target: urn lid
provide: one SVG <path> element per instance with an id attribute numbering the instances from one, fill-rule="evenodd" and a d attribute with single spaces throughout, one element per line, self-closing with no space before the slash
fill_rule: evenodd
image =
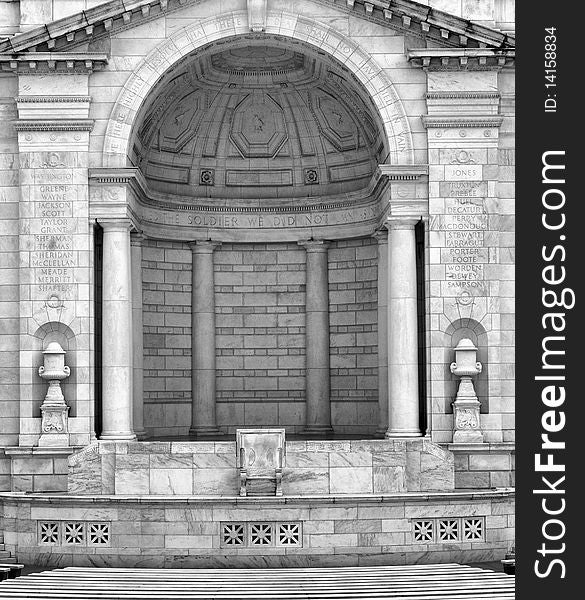
<path id="1" fill-rule="evenodd" d="M 43 352 L 43 354 L 65 354 L 65 352 L 61 346 L 58 342 L 51 342 Z"/>
<path id="2" fill-rule="evenodd" d="M 469 350 L 477 350 L 477 348 L 476 348 L 471 340 L 467 338 L 462 338 L 459 342 L 455 349 L 455 351 Z"/>

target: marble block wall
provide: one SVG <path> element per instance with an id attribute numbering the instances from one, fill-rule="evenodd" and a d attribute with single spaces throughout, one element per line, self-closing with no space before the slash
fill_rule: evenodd
<path id="1" fill-rule="evenodd" d="M 167 241 L 157 241 L 146 239 L 143 243 L 142 272 L 143 276 L 144 370 L 144 425 L 153 435 L 186 435 L 191 421 L 191 250 L 186 244 Z"/>
<path id="2" fill-rule="evenodd" d="M 373 434 L 378 425 L 377 332 L 377 251 L 377 241 L 372 238 L 331 242 L 328 254 L 329 282 L 329 294 L 331 401 L 332 424 L 336 432 L 347 433 Z"/>
<path id="3" fill-rule="evenodd" d="M 285 466 L 283 470 L 283 491 L 286 496 L 299 496 L 397 493 L 442 490 L 452 490 L 454 486 L 454 466 L 452 454 L 427 440 L 321 441 L 287 442 Z M 68 490 L 70 494 L 183 495 L 226 497 L 238 495 L 239 483 L 236 463 L 235 442 L 110 442 L 98 441 L 69 458 Z"/>
<path id="4" fill-rule="evenodd" d="M 511 487 L 515 487 L 515 452 L 513 444 L 484 444 L 475 446 L 471 445 L 460 445 L 458 449 L 453 448 L 455 472 L 455 486 L 459 489 L 481 489 Z"/>
<path id="5" fill-rule="evenodd" d="M 19 355 L 15 350 L 18 346 L 18 336 L 20 332 L 19 313 L 18 269 L 19 263 L 19 166 L 17 133 L 10 124 L 18 116 L 14 98 L 18 93 L 17 77 L 2 73 L 0 77 L 0 144 L 2 150 L 0 157 L 0 263 L 2 267 L 2 274 L 0 278 L 0 365 L 0 412 L 2 424 L 0 428 L 0 448 L 18 443 L 19 421 Z M 0 452 L 0 490 L 10 490 L 10 462 Z"/>
<path id="6" fill-rule="evenodd" d="M 501 560 L 514 542 L 514 494 L 511 489 L 495 492 L 446 492 L 368 497 L 349 496 L 345 499 L 285 498 L 264 498 L 212 499 L 103 497 L 88 499 L 79 497 L 42 495 L 3 497 L 0 492 L 0 512 L 3 517 L 5 546 L 20 562 L 51 567 L 80 566 L 149 568 L 272 567 L 308 567 L 455 562 L 465 563 Z M 222 534 L 224 523 L 235 523 L 248 528 L 256 522 L 267 524 L 292 523 L 298 527 L 294 546 L 274 542 L 267 547 L 250 544 L 250 536 L 238 546 L 225 546 Z M 71 523 L 90 531 L 101 531 L 101 536 L 90 536 L 76 543 L 68 543 L 66 528 Z M 437 526 L 443 519 L 458 531 L 455 540 L 443 541 Z M 434 527 L 433 533 L 422 538 L 416 527 L 421 521 Z M 42 526 L 51 528 L 56 534 L 49 539 L 43 535 Z M 474 524 L 475 530 L 466 529 L 465 524 Z"/>
<path id="7" fill-rule="evenodd" d="M 290 431 L 299 431 L 305 426 L 305 307 L 306 251 L 296 243 L 226 244 L 216 247 L 214 254 L 216 333 L 216 394 L 218 427 L 229 433 L 242 426 L 284 426 Z M 362 239 L 331 242 L 328 253 L 332 425 L 338 433 L 372 434 L 378 426 L 377 337 L 377 245 L 375 239 Z M 189 428 L 191 405 L 191 250 L 186 243 L 145 239 L 143 246 L 144 397 L 145 427 L 154 435 L 186 435 Z"/>
<path id="8" fill-rule="evenodd" d="M 305 250 L 294 243 L 276 244 L 222 244 L 214 253 L 216 322 L 217 412 L 219 427 L 231 433 L 240 426 L 283 426 L 292 431 L 302 429 L 305 419 Z"/>

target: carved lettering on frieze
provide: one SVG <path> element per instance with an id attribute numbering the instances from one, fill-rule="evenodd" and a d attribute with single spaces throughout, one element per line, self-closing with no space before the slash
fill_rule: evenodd
<path id="1" fill-rule="evenodd" d="M 366 207 L 335 210 L 336 211 L 287 214 L 275 214 L 266 212 L 250 214 L 211 214 L 203 212 L 177 212 L 161 211 L 154 209 L 144 209 L 143 220 L 149 223 L 178 226 L 193 227 L 239 229 L 269 229 L 298 228 L 357 223 L 376 220 L 377 212 L 375 208 L 371 206 Z"/>
<path id="2" fill-rule="evenodd" d="M 459 165 L 445 165 L 445 179 L 454 181 L 475 180 L 483 180 L 483 174 L 482 165 Z"/>
<path id="3" fill-rule="evenodd" d="M 445 201 L 445 212 L 448 214 L 456 214 L 475 215 L 486 214 L 485 205 L 484 207 L 483 199 L 469 198 L 462 197 L 460 198 L 447 198 Z"/>
<path id="4" fill-rule="evenodd" d="M 467 264 L 449 264 L 445 265 L 446 275 L 446 280 L 469 281 L 476 281 L 484 279 L 484 264 Z"/>

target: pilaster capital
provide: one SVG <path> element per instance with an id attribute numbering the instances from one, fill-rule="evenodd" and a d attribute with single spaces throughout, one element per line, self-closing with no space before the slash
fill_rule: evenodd
<path id="1" fill-rule="evenodd" d="M 212 254 L 217 247 L 221 246 L 221 242 L 217 241 L 209 240 L 196 240 L 189 242 L 189 245 L 193 254 Z"/>
<path id="2" fill-rule="evenodd" d="M 312 240 L 307 240 L 297 241 L 298 245 L 304 247 L 307 252 L 312 252 L 317 253 L 321 252 L 326 253 L 329 247 L 329 242 L 322 240 L 316 240 L 310 239 Z"/>
<path id="3" fill-rule="evenodd" d="M 131 219 L 127 218 L 100 218 L 96 220 L 102 228 L 103 228 L 104 232 L 129 232 L 133 227 L 133 223 Z"/>
<path id="4" fill-rule="evenodd" d="M 132 231 L 130 235 L 130 241 L 132 246 L 142 246 L 145 236 L 142 231 Z"/>
<path id="5" fill-rule="evenodd" d="M 384 224 L 388 231 L 397 230 L 414 230 L 415 225 L 422 220 L 422 216 L 416 216 L 407 215 L 403 216 L 391 216 L 387 217 L 385 224 Z"/>
<path id="6" fill-rule="evenodd" d="M 372 237 L 376 239 L 379 245 L 387 244 L 388 242 L 388 230 L 386 229 L 382 229 L 375 231 L 372 235 Z"/>

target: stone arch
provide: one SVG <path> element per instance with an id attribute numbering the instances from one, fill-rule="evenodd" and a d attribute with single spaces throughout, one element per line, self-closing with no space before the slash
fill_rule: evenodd
<path id="1" fill-rule="evenodd" d="M 449 374 L 447 381 L 448 398 L 454 400 L 456 395 L 460 379 L 449 372 L 449 365 L 454 359 L 453 350 L 461 339 L 466 338 L 470 339 L 478 349 L 477 359 L 482 365 L 482 372 L 475 378 L 474 383 L 476 394 L 481 404 L 480 413 L 489 413 L 489 401 L 490 397 L 489 382 L 489 346 L 488 333 L 481 323 L 471 318 L 461 318 L 450 324 L 446 331 L 446 367 Z M 452 412 L 452 407 L 449 407 L 449 412 Z"/>
<path id="2" fill-rule="evenodd" d="M 70 408 L 69 417 L 77 417 L 77 385 L 78 381 L 77 366 L 77 342 L 75 333 L 64 322 L 50 321 L 41 325 L 34 333 L 32 338 L 33 342 L 32 357 L 34 372 L 38 375 L 38 367 L 43 364 L 43 357 L 42 353 L 49 343 L 57 341 L 66 352 L 65 363 L 71 370 L 71 375 L 60 384 L 67 403 Z M 35 417 L 41 417 L 40 406 L 46 393 L 47 385 L 39 376 L 33 378 L 33 396 Z"/>
<path id="3" fill-rule="evenodd" d="M 247 12 L 239 11 L 221 15 L 188 25 L 174 33 L 151 51 L 129 77 L 119 94 L 112 110 L 105 134 L 103 149 L 103 167 L 126 167 L 132 133 L 142 104 L 162 76 L 182 58 L 214 41 L 250 33 Z M 394 164 L 414 164 L 414 156 L 411 130 L 402 103 L 389 79 L 383 70 L 369 54 L 347 36 L 310 18 L 282 11 L 268 11 L 266 33 L 304 42 L 336 59 L 349 69 L 369 94 L 381 118 L 389 144 L 389 163 Z"/>

